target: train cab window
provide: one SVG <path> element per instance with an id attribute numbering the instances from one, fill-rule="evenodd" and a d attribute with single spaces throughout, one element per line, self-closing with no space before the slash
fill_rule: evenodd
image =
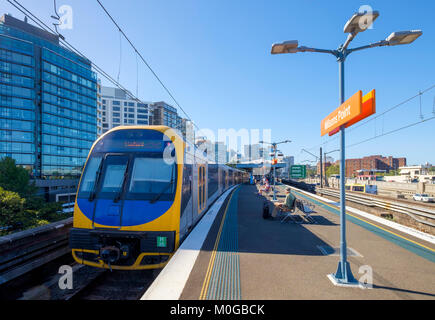
<path id="1" fill-rule="evenodd" d="M 176 185 L 175 181 L 176 177 L 176 167 L 175 163 L 169 164 L 162 158 L 138 157 L 134 159 L 134 163 L 131 175 L 128 198 L 135 199 L 139 199 L 143 198 L 147 199 L 151 196 L 159 194 L 161 200 L 171 200 L 176 189 Z"/>
<path id="2" fill-rule="evenodd" d="M 104 175 L 102 184 L 100 193 L 116 193 L 120 192 L 123 184 L 128 163 L 128 156 L 111 156 L 106 158 L 104 167 Z"/>
<path id="3" fill-rule="evenodd" d="M 80 187 L 80 193 L 90 193 L 94 188 L 97 171 L 100 165 L 102 158 L 103 157 L 93 157 L 91 158 L 90 158 L 86 166 L 86 171 L 82 179 Z"/>

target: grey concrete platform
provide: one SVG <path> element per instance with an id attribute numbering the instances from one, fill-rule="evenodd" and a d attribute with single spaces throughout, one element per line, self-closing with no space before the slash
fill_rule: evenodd
<path id="1" fill-rule="evenodd" d="M 258 196 L 256 186 L 244 185 L 238 188 L 220 211 L 208 235 L 180 298 L 185 299 L 255 299 L 429 299 L 435 299 L 435 245 L 374 223 L 360 224 L 349 221 L 347 225 L 348 245 L 353 253 L 348 258 L 355 278 L 360 279 L 371 268 L 373 276 L 373 288 L 369 289 L 336 287 L 326 276 L 335 272 L 340 258 L 334 252 L 333 248 L 339 247 L 339 216 L 324 207 L 317 204 L 312 215 L 317 223 L 313 224 L 304 223 L 300 224 L 282 223 L 278 220 L 263 220 L 262 209 L 265 197 Z M 416 250 L 425 250 L 424 254 L 415 254 Z M 283 199 L 282 192 L 277 199 Z M 229 236 L 235 234 L 236 240 Z"/>

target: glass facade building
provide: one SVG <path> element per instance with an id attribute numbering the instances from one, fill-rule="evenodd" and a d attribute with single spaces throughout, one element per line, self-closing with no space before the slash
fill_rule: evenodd
<path id="1" fill-rule="evenodd" d="M 79 176 L 91 146 L 97 137 L 97 78 L 91 67 L 91 62 L 59 45 L 59 40 L 57 36 L 35 27 L 24 21 L 16 19 L 9 15 L 4 15 L 0 20 L 0 158 L 6 156 L 14 158 L 18 164 L 28 168 L 36 179 L 46 179 L 69 176 Z"/>

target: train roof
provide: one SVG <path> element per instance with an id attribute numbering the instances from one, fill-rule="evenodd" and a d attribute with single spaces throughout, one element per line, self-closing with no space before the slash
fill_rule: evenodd
<path id="1" fill-rule="evenodd" d="M 185 139 L 181 133 L 176 129 L 167 126 L 155 125 L 131 125 L 127 126 L 118 126 L 109 130 L 97 139 L 92 147 L 93 148 L 97 142 L 101 140 L 107 135 L 113 132 L 125 130 L 143 129 L 146 130 L 154 130 L 166 133 L 167 131 L 171 135 L 175 135 L 177 140 L 178 139 L 182 140 L 187 146 L 191 147 L 194 151 L 198 151 L 199 149 L 195 144 Z M 246 173 L 246 171 L 231 167 L 225 164 L 217 164 L 237 172 Z M 208 160 L 206 156 L 204 155 L 202 156 Z M 212 164 L 209 160 L 209 164 Z"/>

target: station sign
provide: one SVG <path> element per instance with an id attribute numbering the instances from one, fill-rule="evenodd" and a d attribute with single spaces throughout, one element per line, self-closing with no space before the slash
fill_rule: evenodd
<path id="1" fill-rule="evenodd" d="M 351 97 L 324 119 L 321 122 L 321 137 L 336 129 L 341 127 L 341 126 L 354 119 L 360 115 L 362 110 L 362 91 L 360 90 Z"/>
<path id="2" fill-rule="evenodd" d="M 294 166 L 290 166 L 290 178 L 297 179 L 305 179 L 306 177 L 306 166 L 304 165 L 292 165 Z"/>
<path id="3" fill-rule="evenodd" d="M 374 88 L 373 90 L 364 96 L 363 95 L 362 102 L 362 109 L 361 114 L 357 117 L 351 120 L 345 124 L 345 128 L 347 128 L 360 121 L 376 113 L 376 92 Z M 330 132 L 329 131 L 329 136 L 331 136 L 339 132 L 339 128 L 337 128 Z"/>

